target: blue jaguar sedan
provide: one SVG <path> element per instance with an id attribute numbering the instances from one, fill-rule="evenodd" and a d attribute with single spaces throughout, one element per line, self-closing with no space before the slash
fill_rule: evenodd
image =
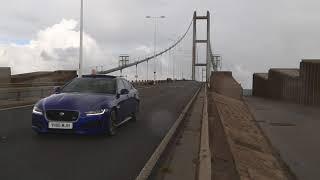
<path id="1" fill-rule="evenodd" d="M 55 88 L 55 93 L 37 102 L 33 108 L 32 117 L 32 129 L 38 133 L 63 133 L 86 134 L 96 134 L 105 133 L 112 136 L 116 134 L 116 128 L 122 124 L 130 120 L 136 120 L 137 113 L 139 112 L 139 94 L 132 84 L 123 78 L 105 75 L 87 75 L 79 78 L 75 78 L 64 86 Z"/>

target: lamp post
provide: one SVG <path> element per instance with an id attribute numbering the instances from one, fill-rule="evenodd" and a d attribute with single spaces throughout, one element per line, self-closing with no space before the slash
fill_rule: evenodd
<path id="1" fill-rule="evenodd" d="M 158 19 L 162 19 L 166 17 L 164 16 L 146 16 L 146 18 L 151 19 L 153 19 L 155 24 L 154 33 L 154 57 L 155 59 L 156 51 L 157 35 L 157 21 Z M 156 58 L 154 61 L 154 84 L 156 81 Z"/>
<path id="2" fill-rule="evenodd" d="M 174 52 L 172 51 L 174 51 L 173 47 L 170 51 L 169 49 L 169 62 L 171 59 L 172 63 L 172 80 L 174 80 L 175 73 L 174 70 Z M 174 44 L 175 40 L 174 39 L 168 38 L 168 40 L 173 42 Z"/>
<path id="3" fill-rule="evenodd" d="M 83 69 L 82 70 L 83 62 L 83 0 L 81 0 L 80 16 L 80 41 L 79 56 L 79 69 L 78 76 L 81 77 L 82 77 L 83 71 L 82 73 Z"/>

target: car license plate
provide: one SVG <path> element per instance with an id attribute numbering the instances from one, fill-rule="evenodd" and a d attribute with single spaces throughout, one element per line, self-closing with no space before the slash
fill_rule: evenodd
<path id="1" fill-rule="evenodd" d="M 72 123 L 58 122 L 49 122 L 49 128 L 52 129 L 71 129 L 73 128 L 73 124 Z"/>

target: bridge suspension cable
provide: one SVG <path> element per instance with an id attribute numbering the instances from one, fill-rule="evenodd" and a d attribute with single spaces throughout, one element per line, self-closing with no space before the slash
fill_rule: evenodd
<path id="1" fill-rule="evenodd" d="M 153 59 L 167 52 L 175 47 L 185 38 L 189 31 L 193 22 L 193 20 L 192 20 L 189 25 L 186 31 L 181 38 L 180 38 L 172 45 L 166 49 L 160 52 L 155 54 L 156 55 L 149 56 L 141 60 L 127 64 L 123 66 L 121 66 L 107 70 L 103 71 L 96 72 L 99 74 L 107 74 L 121 70 L 128 68 L 128 67 L 137 66 L 137 65 L 142 63 Z"/>

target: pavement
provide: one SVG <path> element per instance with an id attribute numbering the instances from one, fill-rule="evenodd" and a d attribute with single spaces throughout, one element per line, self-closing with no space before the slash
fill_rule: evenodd
<path id="1" fill-rule="evenodd" d="M 320 150 L 320 145 L 319 141 L 320 133 L 320 108 L 302 105 L 289 102 L 281 101 L 249 96 L 244 98 L 247 104 L 248 104 L 252 113 L 262 129 L 273 145 L 277 150 L 282 158 L 293 172 L 296 174 L 297 179 L 306 180 L 311 180 L 320 179 L 320 175 L 319 166 L 320 158 L 319 154 Z"/>
<path id="2" fill-rule="evenodd" d="M 201 130 L 201 122 L 202 114 L 204 99 L 204 89 L 203 87 L 195 100 L 193 104 L 182 123 L 181 127 L 178 131 L 175 138 L 172 142 L 171 146 L 169 146 L 167 152 L 164 156 L 162 161 L 156 171 L 150 179 L 155 180 L 193 180 L 197 179 L 197 171 L 198 165 L 200 140 Z"/>
<path id="3" fill-rule="evenodd" d="M 0 110 L 1 121 L 0 132 L 0 180 L 40 179 L 42 180 L 97 179 L 124 180 L 135 179 L 146 162 L 155 149 L 177 118 L 184 107 L 200 86 L 199 83 L 188 81 L 179 82 L 159 85 L 148 88 L 139 89 L 141 96 L 141 112 L 136 123 L 130 122 L 119 128 L 117 135 L 113 137 L 101 136 L 87 136 L 51 134 L 42 136 L 35 134 L 31 129 L 31 115 L 32 107 L 17 108 L 8 110 Z"/>
<path id="4" fill-rule="evenodd" d="M 243 101 L 221 95 L 222 94 L 212 94 L 212 99 L 215 103 L 218 111 L 225 134 L 234 162 L 236 170 L 239 175 L 239 179 L 244 180 L 248 179 L 261 180 L 287 180 L 292 179 L 290 174 L 285 167 L 283 162 L 279 156 L 278 157 L 273 148 L 269 143 L 268 139 L 264 135 L 255 122 L 255 120 L 251 115 L 247 106 Z"/>
<path id="5" fill-rule="evenodd" d="M 227 180 L 231 179 L 248 180 L 279 180 L 294 179 L 294 177 L 286 167 L 284 162 L 278 155 L 256 122 L 255 118 L 251 114 L 247 105 L 243 100 L 242 93 L 243 91 L 240 85 L 235 80 L 229 72 L 215 72 L 211 78 L 211 87 L 208 91 L 209 113 L 209 121 L 210 127 L 209 131 L 211 136 L 211 149 L 213 160 L 212 172 L 214 180 Z"/>

